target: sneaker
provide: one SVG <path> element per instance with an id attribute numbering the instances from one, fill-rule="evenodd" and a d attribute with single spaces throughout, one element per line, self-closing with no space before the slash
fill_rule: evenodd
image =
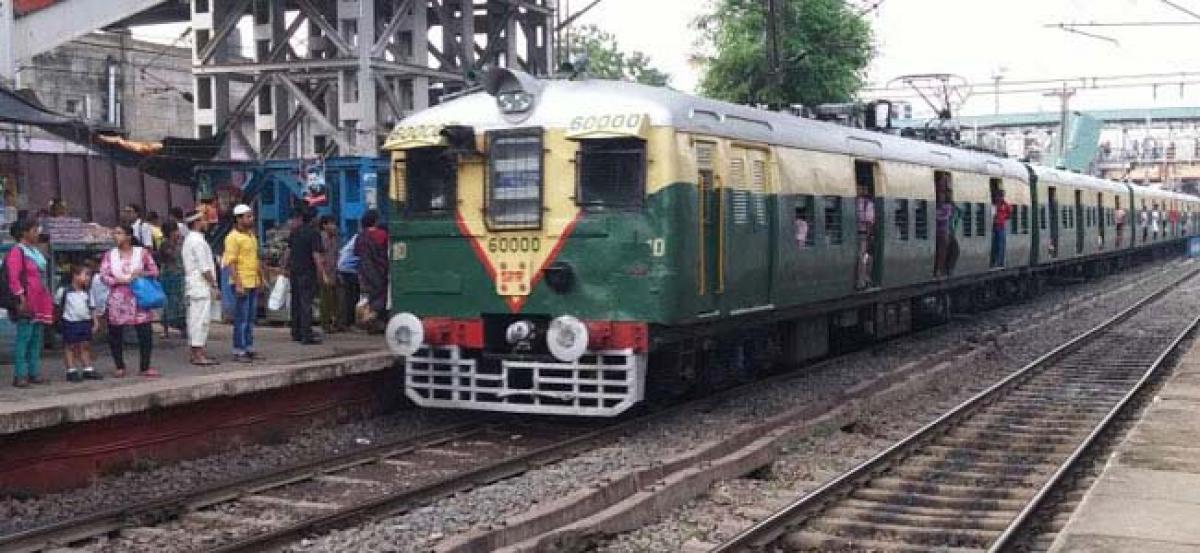
<path id="1" fill-rule="evenodd" d="M 248 354 L 244 353 L 238 353 L 233 355 L 233 360 L 237 362 L 246 363 L 252 363 L 253 361 L 252 357 Z"/>
<path id="2" fill-rule="evenodd" d="M 28 388 L 30 385 L 28 379 L 24 378 L 15 378 L 14 376 L 13 383 L 13 387 L 20 388 Z"/>
<path id="3" fill-rule="evenodd" d="M 82 373 L 82 378 L 85 380 L 103 380 L 104 376 L 99 372 L 93 369 L 91 370 L 87 370 L 85 369 Z"/>
<path id="4" fill-rule="evenodd" d="M 246 356 L 253 360 L 260 361 L 264 359 L 262 355 L 256 352 L 250 351 L 246 352 Z"/>
<path id="5" fill-rule="evenodd" d="M 161 374 L 157 370 L 153 368 L 149 368 L 140 372 L 141 376 L 148 378 L 160 378 Z"/>
<path id="6" fill-rule="evenodd" d="M 35 385 L 45 385 L 50 383 L 46 380 L 39 376 L 29 377 L 29 383 Z"/>
<path id="7" fill-rule="evenodd" d="M 82 382 L 83 378 L 78 370 L 69 370 L 66 374 L 66 381 L 75 383 Z"/>

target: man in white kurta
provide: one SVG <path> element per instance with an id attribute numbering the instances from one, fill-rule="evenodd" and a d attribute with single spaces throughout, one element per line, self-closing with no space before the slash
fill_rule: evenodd
<path id="1" fill-rule="evenodd" d="M 187 298 L 187 328 L 191 353 L 191 364 L 209 366 L 218 364 L 207 356 L 206 347 L 211 319 L 212 300 L 219 294 L 213 253 L 205 238 L 210 222 L 199 213 L 193 212 L 186 219 L 190 230 L 187 234 L 181 248 L 181 256 L 185 273 L 185 294 Z"/>

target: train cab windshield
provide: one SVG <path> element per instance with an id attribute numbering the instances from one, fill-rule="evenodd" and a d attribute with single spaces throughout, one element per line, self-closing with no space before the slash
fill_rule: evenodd
<path id="1" fill-rule="evenodd" d="M 487 217 L 490 227 L 500 229 L 540 229 L 542 216 L 543 150 L 541 128 L 494 131 L 489 133 Z"/>
<path id="2" fill-rule="evenodd" d="M 457 171 L 455 156 L 450 153 L 446 147 L 428 147 L 408 150 L 405 155 L 405 159 L 397 162 L 396 170 L 402 181 L 407 212 L 414 214 L 437 214 L 453 210 L 456 205 Z"/>
<path id="3" fill-rule="evenodd" d="M 577 176 L 577 200 L 582 206 L 628 208 L 640 207 L 644 193 L 646 169 L 646 142 L 639 138 L 586 139 L 582 141 L 576 158 Z"/>

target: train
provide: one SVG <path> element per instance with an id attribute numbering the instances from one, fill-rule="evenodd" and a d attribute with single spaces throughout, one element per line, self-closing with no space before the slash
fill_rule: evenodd
<path id="1" fill-rule="evenodd" d="M 385 341 L 403 363 L 405 393 L 417 406 L 601 418 L 619 415 L 645 399 L 651 386 L 699 387 L 748 377 L 777 363 L 804 363 L 851 343 L 885 338 L 944 321 L 955 311 L 1032 296 L 1051 275 L 1081 275 L 1114 270 L 1132 258 L 1178 247 L 1200 231 L 1200 198 L 1033 165 L 987 152 L 698 97 L 664 88 L 585 78 L 542 79 L 499 67 L 485 73 L 480 89 L 405 118 L 382 145 L 390 157 L 391 307 Z M 991 249 L 999 195 L 1011 206 L 1001 257 Z"/>

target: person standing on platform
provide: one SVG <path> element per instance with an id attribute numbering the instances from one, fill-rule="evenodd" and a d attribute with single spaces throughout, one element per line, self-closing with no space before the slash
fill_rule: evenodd
<path id="1" fill-rule="evenodd" d="M 89 288 L 92 275 L 88 268 L 82 265 L 74 265 L 71 269 L 69 287 L 62 290 L 60 300 L 62 312 L 61 329 L 65 347 L 66 380 L 70 382 L 80 382 L 86 379 L 97 380 L 104 378 L 94 369 L 90 345 L 94 335 L 99 326 L 99 318 L 95 316 Z"/>
<path id="2" fill-rule="evenodd" d="M 322 253 L 322 237 L 313 224 L 314 211 L 306 206 L 299 208 L 300 222 L 288 237 L 289 263 L 287 267 L 290 281 L 291 303 L 291 333 L 293 341 L 306 345 L 320 344 L 320 340 L 313 335 L 313 300 L 318 293 L 320 284 L 327 280 L 323 266 Z"/>
<path id="3" fill-rule="evenodd" d="M 45 255 L 37 247 L 41 228 L 32 220 L 18 220 L 9 227 L 11 235 L 18 243 L 7 254 L 4 263 L 6 269 L 9 289 L 17 301 L 16 312 L 9 316 L 16 320 L 16 336 L 14 352 L 14 368 L 13 387 L 24 388 L 32 384 L 46 384 L 40 373 L 41 354 L 43 350 L 45 327 L 53 323 L 54 310 L 51 296 L 44 283 L 49 270 L 49 263 Z"/>
<path id="4" fill-rule="evenodd" d="M 379 216 L 377 211 L 372 209 L 366 212 L 361 222 L 362 230 L 357 239 L 355 249 L 360 261 L 359 266 L 359 283 L 363 294 L 367 296 L 369 306 L 375 315 L 372 331 L 382 332 L 383 325 L 386 324 L 389 269 L 389 240 L 387 231 L 379 227 Z"/>
<path id="5" fill-rule="evenodd" d="M 170 329 L 174 328 L 179 329 L 181 333 L 186 333 L 186 307 L 184 289 L 184 270 L 180 261 L 180 253 L 182 246 L 183 238 L 173 221 L 169 221 L 167 225 L 163 225 L 163 239 L 157 250 L 158 262 L 161 272 L 160 281 L 166 296 L 166 304 L 162 310 L 161 322 L 163 329 L 163 339 L 170 338 Z"/>
<path id="6" fill-rule="evenodd" d="M 356 318 L 355 308 L 359 300 L 360 290 L 358 277 L 359 259 L 355 251 L 356 244 L 359 234 L 354 234 L 341 248 L 338 253 L 337 264 L 337 276 L 342 295 L 341 304 L 341 326 L 347 329 L 355 327 Z"/>
<path id="7" fill-rule="evenodd" d="M 160 248 L 164 238 L 162 227 L 162 222 L 158 211 L 150 211 L 147 215 L 146 219 L 150 229 L 151 237 L 151 243 L 149 247 L 156 251 Z"/>
<path id="8" fill-rule="evenodd" d="M 169 211 L 169 222 L 177 227 L 181 241 L 188 234 L 189 229 L 185 221 L 185 215 L 182 207 L 171 207 Z"/>
<path id="9" fill-rule="evenodd" d="M 152 322 L 154 317 L 152 311 L 139 308 L 130 284 L 139 277 L 158 278 L 159 270 L 148 248 L 133 245 L 133 229 L 128 226 L 121 226 L 113 230 L 113 238 L 116 245 L 103 259 L 101 271 L 103 281 L 109 288 L 108 300 L 106 309 L 109 343 L 116 369 L 113 376 L 120 378 L 125 376 L 126 370 L 123 353 L 124 347 L 124 331 L 131 326 L 136 331 L 140 357 L 140 375 L 149 378 L 156 378 L 161 375 L 150 366 L 153 344 Z"/>
<path id="10" fill-rule="evenodd" d="M 198 211 L 185 218 L 190 229 L 183 241 L 180 255 L 185 274 L 185 289 L 187 305 L 187 333 L 191 352 L 190 361 L 193 365 L 204 366 L 212 366 L 220 364 L 208 357 L 206 346 L 211 322 L 213 299 L 219 298 L 219 289 L 212 250 L 205 237 L 209 227 L 209 222 L 202 212 Z"/>
<path id="11" fill-rule="evenodd" d="M 341 316 L 341 296 L 338 286 L 338 281 L 334 276 L 337 271 L 337 265 L 339 254 L 339 241 L 337 221 L 334 217 L 326 215 L 319 218 L 318 227 L 320 232 L 322 249 L 321 256 L 321 270 L 326 278 L 321 287 L 320 298 L 320 323 L 326 333 L 333 333 L 341 330 L 340 320 Z"/>
<path id="12" fill-rule="evenodd" d="M 234 227 L 226 237 L 224 245 L 223 265 L 229 269 L 230 278 L 235 296 L 233 321 L 234 325 L 233 346 L 234 360 L 247 363 L 262 357 L 254 350 L 253 330 L 257 314 L 257 298 L 259 289 L 265 286 L 265 280 L 261 263 L 258 240 L 255 234 L 253 209 L 243 203 L 233 208 Z"/>
<path id="13" fill-rule="evenodd" d="M 149 248 L 153 246 L 153 237 L 150 226 L 147 222 L 142 219 L 142 209 L 140 205 L 131 203 L 122 208 L 120 220 L 124 224 L 129 226 L 132 230 L 133 234 L 132 238 L 136 243 L 136 245 Z"/>

